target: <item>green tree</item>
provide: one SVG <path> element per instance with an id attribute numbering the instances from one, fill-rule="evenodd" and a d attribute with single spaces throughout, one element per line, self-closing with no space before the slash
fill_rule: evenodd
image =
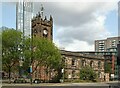
<path id="1" fill-rule="evenodd" d="M 61 56 L 60 52 L 56 46 L 55 46 L 53 42 L 45 38 L 36 37 L 32 37 L 34 38 L 32 39 L 29 38 L 25 40 L 24 45 L 25 43 L 25 48 L 24 52 L 26 60 L 25 62 L 29 62 L 30 63 L 29 66 L 35 62 L 37 62 L 35 68 L 32 73 L 34 73 L 34 70 L 35 72 L 38 66 L 42 66 L 46 67 L 46 71 L 50 77 L 50 74 L 49 74 L 52 68 L 53 69 L 57 71 L 60 67 L 61 57 Z M 25 63 L 24 65 L 26 65 Z"/>
<path id="2" fill-rule="evenodd" d="M 80 69 L 80 79 L 83 80 L 89 80 L 94 81 L 95 80 L 97 76 L 93 69 L 91 67 L 87 66 L 86 66 Z"/>
<path id="3" fill-rule="evenodd" d="M 22 57 L 24 57 L 25 58 L 23 62 L 23 66 L 22 67 L 25 72 L 26 70 L 26 73 L 28 73 L 27 71 L 29 66 L 35 62 L 37 61 L 36 67 L 35 68 L 32 73 L 36 70 L 38 66 L 45 66 L 47 71 L 48 71 L 49 74 L 52 68 L 53 69 L 56 71 L 60 71 L 61 69 L 61 55 L 58 48 L 55 46 L 53 42 L 48 40 L 44 38 L 36 37 L 31 38 L 33 39 L 26 37 L 25 36 L 23 41 L 22 37 L 22 33 L 13 29 L 6 29 L 8 30 L 3 30 L 2 33 L 2 58 L 3 56 L 2 60 L 3 70 L 9 73 L 9 80 L 11 77 L 11 72 L 14 72 L 16 70 L 18 71 L 17 65 L 18 67 L 19 65 L 20 58 L 19 60 L 20 56 L 21 58 L 20 54 L 21 56 L 21 51 L 19 51 L 19 48 L 22 49 Z"/>
<path id="4" fill-rule="evenodd" d="M 13 29 L 6 29 L 8 30 L 3 30 L 2 33 L 2 64 L 3 70 L 7 72 L 9 75 L 9 82 L 11 78 L 11 72 L 14 70 L 12 69 L 16 69 L 16 66 L 19 62 L 19 56 L 20 52 L 18 52 L 18 44 L 20 44 L 21 40 L 21 35 L 22 33 Z"/>
<path id="5" fill-rule="evenodd" d="M 110 63 L 106 61 L 105 64 L 105 73 L 111 73 L 112 72 L 111 65 Z"/>

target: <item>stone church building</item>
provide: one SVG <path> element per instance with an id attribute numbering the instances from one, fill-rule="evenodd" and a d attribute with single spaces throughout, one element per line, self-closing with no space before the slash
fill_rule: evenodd
<path id="1" fill-rule="evenodd" d="M 104 81 L 110 76 L 106 76 L 106 74 L 104 72 L 104 57 L 97 55 L 87 55 L 82 53 L 78 53 L 69 51 L 61 50 L 61 54 L 63 59 L 64 59 L 65 66 L 64 71 L 65 79 L 79 79 L 79 75 L 78 74 L 80 73 L 80 69 L 85 66 L 87 65 L 93 68 L 94 70 L 98 75 L 98 79 L 102 80 L 100 81 Z M 52 41 L 53 37 L 53 19 L 51 15 L 49 19 L 46 18 L 48 17 L 43 18 L 39 12 L 34 18 L 33 16 L 32 23 L 32 35 L 35 36 L 43 37 L 48 39 Z M 32 79 L 40 79 L 38 78 L 43 79 L 48 79 L 48 77 L 45 73 L 44 69 L 46 68 L 42 67 L 38 67 L 36 71 L 37 72 L 34 72 L 32 77 L 34 78 Z M 34 68 L 35 63 L 33 66 L 33 70 Z M 39 70 L 43 69 L 42 70 L 42 71 Z"/>

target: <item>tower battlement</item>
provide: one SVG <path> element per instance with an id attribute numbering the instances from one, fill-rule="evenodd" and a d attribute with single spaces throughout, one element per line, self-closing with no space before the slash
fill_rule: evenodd
<path id="1" fill-rule="evenodd" d="M 41 16 L 40 11 L 37 15 L 36 13 L 36 16 L 33 17 L 32 22 L 32 26 L 35 26 L 36 23 L 39 24 L 47 26 L 52 26 L 53 24 L 53 19 L 51 15 L 50 16 L 48 20 L 46 16 L 44 17 Z"/>
<path id="2" fill-rule="evenodd" d="M 39 14 L 41 13 L 39 11 L 37 15 L 36 13 L 36 16 L 34 16 L 31 23 L 32 23 L 32 36 L 35 36 L 44 37 L 50 40 L 52 40 L 52 33 L 53 23 L 53 19 L 51 15 L 50 16 L 48 20 L 46 16 L 44 18 L 43 15 Z"/>

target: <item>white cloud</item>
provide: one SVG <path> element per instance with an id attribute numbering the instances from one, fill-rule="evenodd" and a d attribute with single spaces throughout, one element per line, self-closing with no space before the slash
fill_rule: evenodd
<path id="1" fill-rule="evenodd" d="M 67 46 L 65 46 L 66 48 L 65 49 L 69 51 L 93 51 L 94 49 L 94 45 L 89 45 L 87 42 L 83 41 L 74 40 L 73 43 L 72 43 Z"/>
<path id="2" fill-rule="evenodd" d="M 54 41 L 59 47 L 63 47 L 67 50 L 71 50 L 73 51 L 78 50 L 76 51 L 81 51 L 88 50 L 86 51 L 94 50 L 94 40 L 99 39 L 107 38 L 107 37 L 111 35 L 111 33 L 105 27 L 105 23 L 107 14 L 111 11 L 117 8 L 117 3 L 113 2 L 77 2 L 49 2 L 45 3 L 44 1 L 45 10 L 45 14 L 49 15 L 52 14 L 54 21 Z M 40 8 L 39 5 L 36 5 L 38 9 Z M 36 13 L 38 11 L 37 9 Z M 37 4 L 39 4 L 38 2 Z"/>

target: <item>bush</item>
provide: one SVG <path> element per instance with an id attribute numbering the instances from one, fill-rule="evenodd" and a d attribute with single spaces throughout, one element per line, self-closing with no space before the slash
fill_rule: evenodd
<path id="1" fill-rule="evenodd" d="M 80 71 L 80 79 L 83 80 L 90 80 L 94 82 L 97 77 L 96 73 L 94 71 L 91 67 L 87 66 L 83 67 Z"/>
<path id="2" fill-rule="evenodd" d="M 17 78 L 19 79 L 15 79 L 14 82 L 15 83 L 27 83 L 27 81 L 23 78 Z"/>

